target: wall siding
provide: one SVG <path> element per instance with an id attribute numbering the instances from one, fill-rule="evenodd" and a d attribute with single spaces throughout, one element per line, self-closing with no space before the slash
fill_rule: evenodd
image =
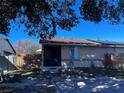
<path id="1" fill-rule="evenodd" d="M 124 48 L 115 48 L 116 54 L 124 54 Z"/>
<path id="2" fill-rule="evenodd" d="M 92 64 L 91 61 L 87 61 L 83 62 L 82 59 L 87 57 L 88 56 L 92 56 L 92 57 L 100 59 L 101 57 L 103 59 L 104 58 L 104 54 L 109 53 L 114 54 L 118 53 L 116 54 L 124 53 L 124 48 L 112 48 L 98 47 L 77 47 L 79 51 L 79 59 L 77 59 L 73 60 L 73 63 L 75 67 L 91 67 Z M 70 51 L 70 47 L 68 46 L 62 46 L 62 51 L 61 49 L 62 53 L 61 51 L 62 64 L 63 62 L 69 64 L 69 61 L 71 61 L 69 51 Z M 101 62 L 103 61 L 94 61 L 94 66 L 97 67 L 104 67 L 103 63 Z"/>
<path id="3" fill-rule="evenodd" d="M 100 58 L 104 56 L 105 53 L 114 53 L 115 52 L 115 49 L 113 48 L 107 48 L 93 47 L 76 47 L 80 50 L 78 51 L 79 53 L 79 60 L 83 57 L 84 57 L 88 55 L 96 55 L 94 56 Z M 62 51 L 61 58 L 64 59 L 70 59 L 70 57 L 69 53 L 70 49 L 69 48 L 71 47 L 67 46 L 62 46 Z M 118 53 L 122 52 L 122 50 L 116 49 L 117 52 L 118 50 Z M 124 50 L 123 48 L 123 52 L 124 54 Z"/>
<path id="4" fill-rule="evenodd" d="M 109 53 L 114 53 L 114 49 L 112 48 L 107 48 L 93 47 L 79 47 L 80 53 L 80 58 L 85 57 L 89 55 L 94 55 L 96 59 L 97 58 L 103 58 L 104 56 L 104 54 Z"/>

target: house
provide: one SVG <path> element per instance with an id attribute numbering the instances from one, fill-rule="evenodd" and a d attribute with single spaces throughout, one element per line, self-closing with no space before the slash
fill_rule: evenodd
<path id="1" fill-rule="evenodd" d="M 0 38 L 0 69 L 7 70 L 5 71 L 10 70 L 14 70 L 17 68 L 15 67 L 16 61 L 16 52 L 8 39 L 4 38 Z"/>
<path id="2" fill-rule="evenodd" d="M 50 40 L 48 39 L 41 39 L 40 42 L 42 46 L 42 66 L 45 67 L 60 67 L 66 64 L 67 66 L 80 67 L 105 67 L 106 63 L 106 61 L 108 65 L 114 67 L 112 66 L 116 63 L 117 64 L 117 59 L 119 55 L 124 55 L 124 43 L 114 42 L 96 41 L 92 40 L 80 39 L 76 39 L 58 38 L 54 38 Z M 119 67 L 119 63 L 118 65 L 114 66 L 115 67 Z M 113 62 L 115 63 L 110 63 Z M 114 61 L 116 60 L 116 62 Z M 114 56 L 111 56 L 112 55 Z M 121 65 L 122 67 L 122 64 Z"/>

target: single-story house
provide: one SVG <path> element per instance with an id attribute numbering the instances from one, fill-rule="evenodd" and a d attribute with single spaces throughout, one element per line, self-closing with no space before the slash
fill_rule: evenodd
<path id="1" fill-rule="evenodd" d="M 16 52 L 8 39 L 4 38 L 0 38 L 0 69 L 5 70 L 15 70 L 16 68 L 15 63 L 16 65 Z"/>
<path id="2" fill-rule="evenodd" d="M 80 39 L 76 39 L 58 38 L 55 38 L 51 39 L 41 39 L 40 41 L 42 48 L 42 66 L 45 67 L 58 67 L 65 66 L 82 67 L 105 67 L 106 62 L 108 61 L 105 60 L 111 61 L 116 59 L 120 57 L 117 56 L 120 55 L 124 56 L 124 43 L 114 42 L 96 41 L 92 40 Z M 117 63 L 117 59 L 116 62 L 111 64 L 109 61 L 109 65 L 113 65 L 113 64 Z M 117 65 L 113 67 L 119 67 L 119 65 Z M 112 54 L 113 56 L 113 57 L 111 56 Z M 110 57 L 110 60 L 109 59 Z"/>

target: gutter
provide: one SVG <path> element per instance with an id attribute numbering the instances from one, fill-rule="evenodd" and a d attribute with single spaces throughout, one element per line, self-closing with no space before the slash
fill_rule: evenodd
<path id="1" fill-rule="evenodd" d="M 16 55 L 16 52 L 9 40 L 7 38 L 4 40 L 6 40 L 12 49 L 15 55 Z"/>

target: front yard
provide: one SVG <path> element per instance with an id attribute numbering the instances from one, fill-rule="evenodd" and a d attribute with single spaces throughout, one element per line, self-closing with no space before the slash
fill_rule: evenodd
<path id="1" fill-rule="evenodd" d="M 59 71 L 56 73 L 51 73 L 48 71 L 41 72 L 36 74 L 37 73 L 33 73 L 27 72 L 29 73 L 23 73 L 22 75 L 21 82 L 4 82 L 0 84 L 1 88 L 0 90 L 2 90 L 2 87 L 4 87 L 12 89 L 12 93 L 111 93 L 109 92 L 116 93 L 124 93 L 124 72 L 123 70 L 114 70 L 96 69 L 90 69 L 82 68 L 84 69 L 69 70 L 65 72 L 63 71 Z M 0 91 L 2 93 L 4 92 L 2 92 Z"/>

